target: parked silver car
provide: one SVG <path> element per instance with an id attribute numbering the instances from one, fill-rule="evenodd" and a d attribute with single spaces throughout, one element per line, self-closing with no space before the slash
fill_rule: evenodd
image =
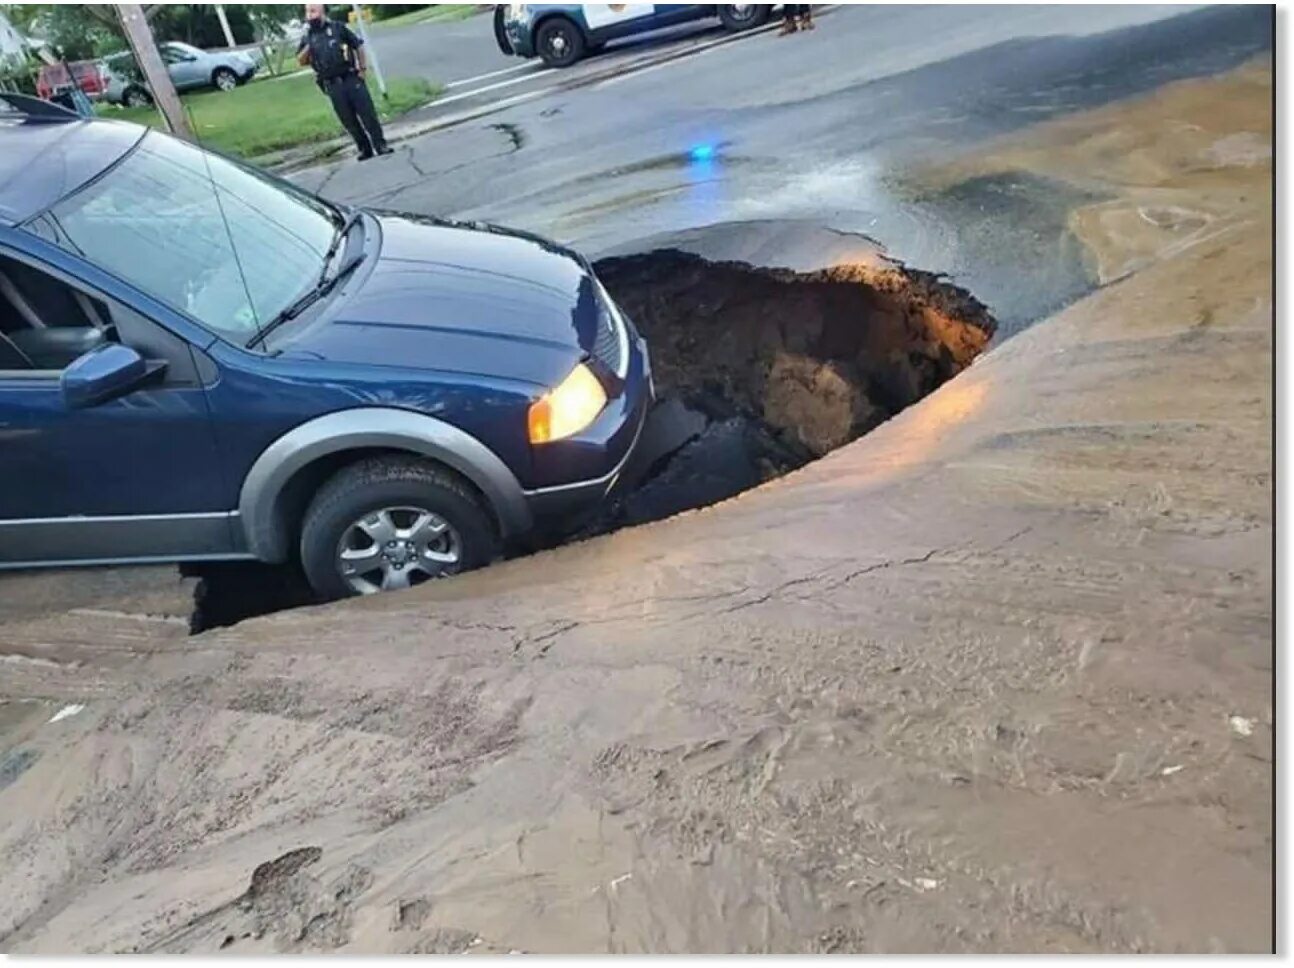
<path id="1" fill-rule="evenodd" d="M 258 69 L 259 61 L 253 53 L 246 51 L 207 51 L 179 42 L 167 42 L 159 45 L 159 51 L 177 90 L 182 91 L 207 88 L 229 91 L 251 79 Z M 110 103 L 133 107 L 152 104 L 152 96 L 135 66 L 133 56 L 127 53 L 104 59 L 110 75 L 104 98 Z"/>

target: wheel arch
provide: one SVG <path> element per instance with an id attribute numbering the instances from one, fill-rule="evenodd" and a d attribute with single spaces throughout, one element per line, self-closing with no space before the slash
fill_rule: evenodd
<path id="1" fill-rule="evenodd" d="M 531 512 L 519 482 L 503 461 L 475 437 L 432 416 L 391 408 L 362 408 L 339 412 L 312 419 L 279 437 L 262 452 L 246 475 L 239 497 L 239 519 L 248 551 L 262 561 L 281 562 L 290 558 L 295 514 L 302 499 L 308 503 L 311 490 L 301 491 L 356 459 L 380 453 L 405 453 L 433 460 L 462 476 L 484 498 L 504 540 L 528 533 L 534 527 Z"/>

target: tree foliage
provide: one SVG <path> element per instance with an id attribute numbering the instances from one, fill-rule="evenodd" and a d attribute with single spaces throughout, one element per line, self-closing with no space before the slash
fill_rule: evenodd
<path id="1" fill-rule="evenodd" d="M 114 6 L 98 4 L 6 4 L 3 11 L 21 32 L 47 41 L 56 53 L 69 60 L 97 58 L 127 49 Z M 157 41 L 182 41 L 204 48 L 224 47 L 226 41 L 213 4 L 151 4 L 144 8 Z M 300 14 L 301 7 L 291 4 L 225 4 L 224 9 L 236 44 L 247 44 L 275 35 L 280 27 Z"/>

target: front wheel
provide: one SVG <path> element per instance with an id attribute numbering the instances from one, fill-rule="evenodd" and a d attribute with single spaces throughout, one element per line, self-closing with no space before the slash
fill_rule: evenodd
<path id="1" fill-rule="evenodd" d="M 221 91 L 228 92 L 234 90 L 238 85 L 238 78 L 236 73 L 231 69 L 222 67 L 215 70 L 213 74 L 212 79 L 214 86 Z"/>
<path id="2" fill-rule="evenodd" d="M 585 40 L 582 30 L 570 19 L 561 16 L 548 19 L 541 26 L 536 36 L 537 52 L 547 66 L 555 68 L 562 68 L 574 65 L 585 53 Z"/>
<path id="3" fill-rule="evenodd" d="M 762 25 L 769 19 L 769 5 L 763 4 L 745 4 L 743 5 L 721 5 L 719 9 L 719 18 L 721 23 L 727 30 L 736 32 L 755 28 Z"/>
<path id="4" fill-rule="evenodd" d="M 490 563 L 500 552 L 500 543 L 492 520 L 471 488 L 451 472 L 433 463 L 397 457 L 366 460 L 341 470 L 318 491 L 304 518 L 300 546 L 301 564 L 314 592 L 326 600 L 408 588 L 432 579 L 461 573 Z"/>

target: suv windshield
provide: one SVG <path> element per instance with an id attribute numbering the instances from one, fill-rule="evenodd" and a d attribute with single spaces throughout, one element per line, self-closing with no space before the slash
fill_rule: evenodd
<path id="1" fill-rule="evenodd" d="M 303 294 L 315 287 L 324 269 L 325 256 L 337 230 L 341 215 L 320 201 L 219 156 L 164 135 L 152 133 L 117 166 L 83 190 L 67 198 L 30 224 L 30 229 L 79 254 L 155 298 L 191 316 L 215 334 L 241 346 Z"/>

